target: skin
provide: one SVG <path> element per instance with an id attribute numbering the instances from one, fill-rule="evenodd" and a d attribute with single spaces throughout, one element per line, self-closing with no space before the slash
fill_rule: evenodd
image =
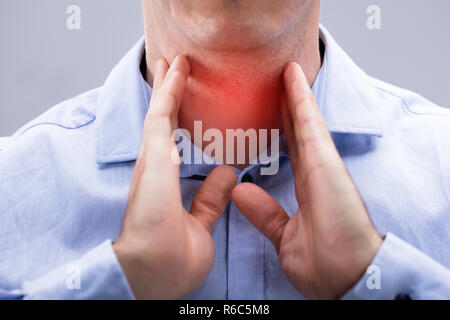
<path id="1" fill-rule="evenodd" d="M 318 299 L 339 298 L 359 280 L 381 246 L 382 239 L 373 226 L 363 203 L 336 149 L 309 88 L 320 66 L 320 55 L 317 47 L 319 2 L 314 0 L 283 0 L 279 1 L 227 0 L 144 0 L 147 40 L 147 79 L 153 86 L 153 96 L 144 127 L 141 150 L 135 169 L 121 235 L 113 247 L 136 297 L 143 299 L 178 299 L 197 290 L 208 276 L 214 261 L 215 252 L 211 231 L 231 198 L 239 209 L 273 244 L 278 253 L 280 265 L 289 280 L 305 297 Z M 276 200 L 259 187 L 247 183 L 236 186 L 236 173 L 228 166 L 217 167 L 205 181 L 195 197 L 189 214 L 182 206 L 179 179 L 179 165 L 174 162 L 172 132 L 178 126 L 191 130 L 192 120 L 203 120 L 207 127 L 226 128 L 283 128 L 287 138 L 299 207 L 297 214 L 290 218 Z M 221 97 L 229 104 L 221 104 Z M 258 96 L 264 91 L 264 99 Z M 148 150 L 160 150 L 157 154 Z"/>
<path id="2" fill-rule="evenodd" d="M 194 121 L 201 120 L 203 124 L 203 130 L 213 128 L 221 130 L 225 137 L 225 129 L 281 129 L 281 120 L 279 105 L 283 84 L 281 75 L 286 63 L 294 60 L 304 65 L 310 84 L 314 81 L 321 64 L 318 39 L 319 2 L 314 0 L 283 0 L 279 1 L 267 0 L 210 0 L 143 0 L 146 39 L 146 57 L 148 67 L 147 79 L 151 84 L 154 72 L 153 67 L 158 59 L 163 58 L 171 63 L 177 54 L 188 56 L 191 67 L 191 71 L 186 87 L 179 114 L 179 125 L 190 131 L 192 138 Z"/>

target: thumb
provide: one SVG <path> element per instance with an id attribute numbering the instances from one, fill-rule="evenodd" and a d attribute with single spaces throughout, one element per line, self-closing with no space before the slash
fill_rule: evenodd
<path id="1" fill-rule="evenodd" d="M 221 166 L 214 169 L 205 180 L 195 196 L 191 206 L 191 214 L 199 220 L 209 232 L 212 232 L 215 224 L 222 214 L 231 198 L 231 194 L 233 189 L 236 184 L 237 177 L 235 172 L 231 167 L 225 166 Z"/>
<path id="2" fill-rule="evenodd" d="M 232 193 L 232 197 L 233 201 L 237 207 L 248 220 L 264 235 L 273 243 L 277 252 L 279 252 L 282 236 L 286 225 L 290 218 L 282 207 L 274 198 L 261 188 L 251 183 L 244 183 L 235 187 Z"/>

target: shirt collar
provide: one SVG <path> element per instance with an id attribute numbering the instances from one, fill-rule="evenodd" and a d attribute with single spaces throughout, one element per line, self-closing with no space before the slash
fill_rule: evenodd
<path id="1" fill-rule="evenodd" d="M 150 99 L 152 90 L 143 77 L 140 68 L 144 53 L 145 41 L 144 36 L 111 72 L 100 92 L 97 105 L 96 126 L 96 154 L 98 163 L 104 164 L 137 160 L 140 147 L 142 130 Z M 326 47 L 323 63 L 312 89 L 324 118 L 330 131 L 338 133 L 371 135 L 381 137 L 382 133 L 380 118 L 377 113 L 375 89 L 369 78 L 345 53 L 334 40 L 325 28 L 320 26 L 320 35 Z M 286 144 L 281 140 L 281 146 Z"/>
<path id="2" fill-rule="evenodd" d="M 143 36 L 138 42 L 111 72 L 100 92 L 97 104 L 96 125 L 96 154 L 98 163 L 109 163 L 131 161 L 136 160 L 139 153 L 143 126 L 151 95 L 151 89 L 146 82 L 142 75 L 140 68 L 141 62 L 143 58 L 145 45 L 145 39 Z"/>
<path id="3" fill-rule="evenodd" d="M 312 89 L 315 96 L 321 112 L 327 124 L 328 128 L 331 132 L 340 133 L 372 135 L 378 137 L 382 137 L 382 125 L 380 116 L 376 105 L 377 101 L 376 91 L 371 79 L 364 71 L 360 69 L 335 41 L 326 29 L 320 25 L 320 36 L 326 48 L 323 63 Z"/>

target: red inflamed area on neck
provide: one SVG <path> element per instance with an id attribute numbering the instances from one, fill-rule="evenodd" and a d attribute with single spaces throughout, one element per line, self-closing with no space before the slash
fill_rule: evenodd
<path id="1" fill-rule="evenodd" d="M 280 128 L 280 98 L 282 86 L 281 74 L 274 76 L 261 76 L 255 71 L 224 71 L 199 73 L 194 68 L 187 82 L 185 94 L 180 111 L 180 123 L 191 127 L 193 121 L 203 121 L 206 128 L 216 128 L 220 130 L 241 128 L 246 129 L 267 129 Z"/>
<path id="2" fill-rule="evenodd" d="M 189 77 L 184 97 L 180 108 L 179 121 L 180 127 L 188 130 L 193 139 L 195 122 L 201 121 L 203 132 L 210 129 L 220 130 L 224 138 L 228 129 L 234 130 L 241 129 L 245 130 L 254 129 L 258 134 L 258 145 L 261 129 L 267 129 L 267 139 L 270 145 L 270 133 L 273 128 L 281 131 L 281 124 L 280 103 L 281 87 L 279 79 L 261 79 L 256 75 L 246 74 L 245 78 L 242 76 L 226 74 L 205 76 L 204 73 L 200 76 L 195 73 Z M 210 143 L 203 142 L 202 149 Z M 223 150 L 225 155 L 227 150 Z"/>

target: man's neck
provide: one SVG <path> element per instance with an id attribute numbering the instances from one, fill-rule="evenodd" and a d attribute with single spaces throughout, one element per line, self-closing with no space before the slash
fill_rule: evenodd
<path id="1" fill-rule="evenodd" d="M 188 81 L 185 96 L 180 109 L 179 122 L 180 127 L 187 129 L 193 137 L 194 129 L 194 121 L 202 121 L 203 131 L 212 128 L 221 130 L 225 136 L 225 129 L 281 129 L 279 102 L 283 87 L 282 82 L 282 73 L 286 64 L 291 61 L 297 61 L 302 66 L 309 81 L 312 85 L 321 65 L 321 59 L 319 47 L 319 38 L 318 21 L 304 21 L 288 32 L 262 47 L 251 51 L 227 52 L 208 51 L 203 48 L 197 47 L 185 39 L 166 35 L 162 34 L 153 34 L 152 29 L 147 29 L 146 55 L 147 67 L 147 80 L 152 83 L 152 69 L 157 59 L 162 57 L 171 62 L 177 54 L 183 54 L 189 57 L 191 65 L 191 75 Z"/>

